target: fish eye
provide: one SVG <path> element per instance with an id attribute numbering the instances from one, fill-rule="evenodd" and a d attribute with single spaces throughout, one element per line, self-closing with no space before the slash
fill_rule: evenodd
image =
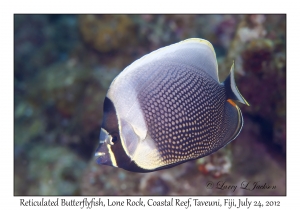
<path id="1" fill-rule="evenodd" d="M 113 136 L 112 141 L 114 143 L 118 140 L 117 136 Z"/>

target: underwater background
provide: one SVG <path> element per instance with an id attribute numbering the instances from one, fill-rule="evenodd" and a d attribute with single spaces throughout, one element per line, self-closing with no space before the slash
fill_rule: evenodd
<path id="1" fill-rule="evenodd" d="M 116 15 L 38 15 L 16 14 L 14 18 L 14 195 L 286 195 L 286 15 Z M 244 117 L 244 126 L 239 136 L 231 143 L 224 148 L 209 156 L 182 164 L 173 168 L 144 174 L 128 172 L 122 169 L 95 164 L 94 152 L 98 144 L 104 97 L 111 82 L 125 67 L 142 56 L 161 47 L 192 37 L 202 38 L 212 42 L 217 55 L 220 81 L 224 80 L 228 74 L 233 60 L 235 61 L 235 75 L 237 86 L 244 97 L 250 103 L 249 107 L 239 104 Z"/>

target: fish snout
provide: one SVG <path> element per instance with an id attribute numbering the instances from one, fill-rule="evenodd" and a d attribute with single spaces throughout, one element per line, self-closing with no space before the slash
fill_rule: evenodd
<path id="1" fill-rule="evenodd" d="M 100 140 L 98 148 L 97 147 L 95 154 L 97 164 L 106 165 L 116 166 L 116 163 L 114 155 L 112 151 L 111 146 L 115 144 L 113 143 L 112 139 L 112 136 L 103 128 L 101 128 L 100 136 L 99 138 Z"/>

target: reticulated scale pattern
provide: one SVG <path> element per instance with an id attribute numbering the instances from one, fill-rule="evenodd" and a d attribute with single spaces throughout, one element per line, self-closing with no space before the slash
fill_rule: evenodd
<path id="1" fill-rule="evenodd" d="M 159 67 L 159 75 L 147 84 L 140 93 L 138 97 L 142 108 L 150 136 L 154 140 L 156 145 L 165 164 L 170 164 L 196 158 L 210 154 L 220 147 L 221 142 L 219 137 L 224 136 L 225 129 L 221 126 L 224 121 L 224 105 L 226 100 L 224 87 L 210 77 L 207 73 L 189 66 L 174 64 L 166 64 Z"/>

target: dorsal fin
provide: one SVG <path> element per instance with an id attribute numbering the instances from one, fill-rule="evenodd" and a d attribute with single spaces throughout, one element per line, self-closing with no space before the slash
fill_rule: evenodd
<path id="1" fill-rule="evenodd" d="M 235 82 L 234 75 L 234 63 L 233 61 L 230 72 L 228 76 L 223 83 L 225 87 L 227 98 L 228 99 L 234 100 L 244 104 L 248 106 L 250 106 L 249 104 L 241 94 L 238 89 Z"/>
<path id="2" fill-rule="evenodd" d="M 218 67 L 215 50 L 210 42 L 206 40 L 198 38 L 191 38 L 156 50 L 142 57 L 134 62 L 123 70 L 119 75 L 113 82 L 112 84 L 115 83 L 122 77 L 128 76 L 130 74 L 136 75 L 140 68 L 150 63 L 153 63 L 157 61 L 161 61 L 159 62 L 174 60 L 179 63 L 196 67 L 197 69 L 202 70 L 209 74 L 213 79 L 219 82 L 218 73 Z"/>
<path id="3" fill-rule="evenodd" d="M 178 43 L 178 46 L 180 46 L 182 51 L 186 51 L 183 54 L 185 55 L 184 59 L 191 65 L 195 66 L 196 68 L 201 69 L 207 73 L 215 80 L 219 83 L 218 70 L 218 65 L 216 55 L 214 48 L 210 42 L 204 39 L 196 38 L 190 38 L 185 40 Z M 176 59 L 180 60 L 183 58 L 179 57 Z"/>

